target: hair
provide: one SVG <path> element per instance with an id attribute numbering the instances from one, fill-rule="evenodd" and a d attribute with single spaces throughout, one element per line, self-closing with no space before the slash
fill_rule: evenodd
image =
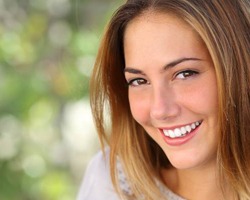
<path id="1" fill-rule="evenodd" d="M 221 183 L 227 181 L 237 200 L 250 199 L 250 0 L 129 0 L 116 11 L 107 27 L 99 49 L 90 84 L 90 98 L 92 110 L 97 129 L 102 146 L 107 142 L 110 147 L 110 155 L 111 177 L 116 189 L 120 192 L 116 171 L 117 155 L 121 160 L 135 196 L 143 194 L 146 199 L 160 199 L 160 193 L 155 183 L 155 177 L 160 178 L 160 169 L 171 165 L 161 148 L 152 140 L 141 126 L 133 119 L 129 105 L 128 96 L 128 90 L 123 71 L 125 66 L 123 45 L 124 33 L 129 22 L 148 11 L 161 12 L 174 15 L 183 20 L 197 32 L 204 42 L 210 54 L 215 68 L 217 81 L 219 110 L 218 109 L 219 139 L 217 154 L 218 171 Z M 110 126 L 106 125 L 108 119 Z"/>

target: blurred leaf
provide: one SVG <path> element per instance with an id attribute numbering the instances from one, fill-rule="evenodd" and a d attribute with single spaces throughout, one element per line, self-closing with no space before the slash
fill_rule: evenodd
<path id="1" fill-rule="evenodd" d="M 84 138 L 88 129 L 88 135 L 92 136 L 91 128 L 86 128 L 86 124 L 81 130 L 76 124 L 85 124 L 91 120 L 90 109 L 86 110 L 87 102 L 83 104 L 80 100 L 88 97 L 89 79 L 94 63 L 102 32 L 107 20 L 120 1 L 114 0 L 24 0 L 12 0 L 0 1 L 0 128 L 0 183 L 0 200 L 70 200 L 75 199 L 75 195 L 79 186 L 80 176 L 87 161 L 81 146 L 80 139 Z M 77 104 L 76 110 L 70 106 Z M 87 116 L 80 116 L 87 113 Z M 73 110 L 68 111 L 69 107 Z"/>

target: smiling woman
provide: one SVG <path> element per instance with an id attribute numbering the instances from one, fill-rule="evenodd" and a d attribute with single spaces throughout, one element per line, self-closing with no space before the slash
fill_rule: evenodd
<path id="1" fill-rule="evenodd" d="M 113 199 L 179 199 L 206 200 L 210 199 L 241 200 L 250 199 L 250 140 L 248 136 L 250 129 L 250 33 L 250 2 L 246 0 L 208 1 L 186 0 L 128 0 L 113 16 L 102 41 L 92 77 L 91 88 L 91 104 L 102 146 L 107 142 L 107 147 L 103 149 L 104 154 L 99 153 L 90 164 L 80 192 L 77 199 Z M 109 107 L 111 126 L 106 129 L 104 112 Z"/>
<path id="2" fill-rule="evenodd" d="M 214 67 L 206 47 L 198 35 L 192 28 L 178 18 L 169 14 L 158 12 L 153 13 L 148 11 L 139 16 L 129 23 L 125 31 L 124 40 L 125 70 L 125 77 L 129 85 L 128 96 L 131 112 L 133 117 L 162 149 L 173 166 L 178 169 L 204 168 L 214 166 L 209 162 L 216 163 L 216 151 L 218 140 L 217 124 L 218 118 L 217 114 L 218 108 L 217 88 L 216 77 Z M 128 65 L 132 72 L 126 70 Z M 133 73 L 138 70 L 141 73 Z M 181 135 L 181 128 L 183 132 Z M 185 188 L 189 190 L 187 186 Z"/>

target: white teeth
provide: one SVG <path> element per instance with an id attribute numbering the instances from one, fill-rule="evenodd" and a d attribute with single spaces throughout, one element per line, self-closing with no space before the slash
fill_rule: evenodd
<path id="1" fill-rule="evenodd" d="M 172 138 L 176 138 L 175 137 L 174 131 L 170 130 L 168 132 L 170 137 Z"/>
<path id="2" fill-rule="evenodd" d="M 186 129 L 183 127 L 181 127 L 181 133 L 184 134 L 186 133 Z"/>
<path id="3" fill-rule="evenodd" d="M 179 128 L 175 128 L 174 130 L 163 130 L 164 135 L 170 137 L 170 138 L 183 137 L 187 134 L 191 132 L 191 130 L 193 130 L 197 128 L 201 123 L 202 122 L 196 122 L 194 123 L 193 123 L 189 125 L 184 126 Z"/>
<path id="4" fill-rule="evenodd" d="M 178 128 L 177 127 L 174 131 L 174 132 L 177 137 L 181 136 L 181 130 Z"/>
<path id="5" fill-rule="evenodd" d="M 192 129 L 195 129 L 196 125 L 195 127 L 195 123 L 192 123 L 191 126 Z"/>
<path id="6" fill-rule="evenodd" d="M 163 132 L 165 136 L 169 136 L 168 130 L 163 130 Z"/>
<path id="7" fill-rule="evenodd" d="M 185 127 L 188 132 L 190 133 L 192 129 L 190 125 L 188 125 Z"/>

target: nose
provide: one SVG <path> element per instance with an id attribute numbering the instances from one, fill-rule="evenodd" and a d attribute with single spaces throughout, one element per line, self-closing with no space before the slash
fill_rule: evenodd
<path id="1" fill-rule="evenodd" d="M 177 100 L 177 96 L 174 91 L 174 89 L 168 86 L 163 86 L 155 88 L 154 88 L 152 93 L 151 100 L 150 116 L 153 120 L 157 120 L 160 121 L 165 120 L 176 117 L 179 115 L 181 109 L 179 104 Z"/>

